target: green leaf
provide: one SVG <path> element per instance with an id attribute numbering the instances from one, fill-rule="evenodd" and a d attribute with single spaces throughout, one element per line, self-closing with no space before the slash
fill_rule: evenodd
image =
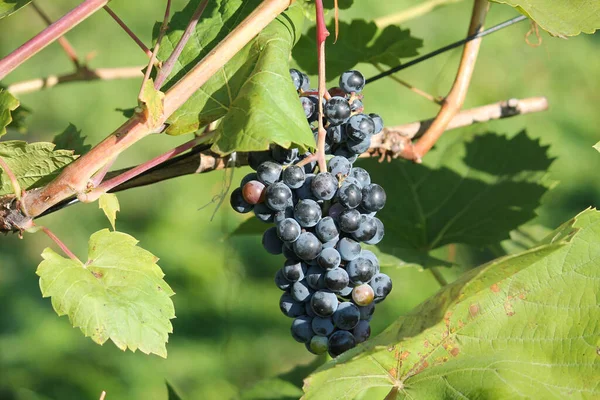
<path id="1" fill-rule="evenodd" d="M 182 397 L 180 396 L 179 395 L 168 381 L 166 383 L 168 395 L 168 400 L 182 400 Z"/>
<path id="2" fill-rule="evenodd" d="M 13 119 L 12 112 L 16 110 L 19 106 L 19 101 L 11 95 L 8 91 L 0 89 L 0 137 L 6 134 L 6 127 L 12 123 Z"/>
<path id="3" fill-rule="evenodd" d="M 72 325 L 79 328 L 96 343 L 103 344 L 110 338 L 120 350 L 139 350 L 147 354 L 153 353 L 165 358 L 167 354 L 165 345 L 172 330 L 170 319 L 175 317 L 173 304 L 170 298 L 174 293 L 167 283 L 163 280 L 164 273 L 156 263 L 158 259 L 148 251 L 136 246 L 138 240 L 126 234 L 105 229 L 92 234 L 89 242 L 88 259 L 85 264 L 60 256 L 48 247 L 42 254 L 43 259 L 36 272 L 40 279 L 40 287 L 44 297 L 51 297 L 53 307 L 59 316 L 67 315 Z"/>
<path id="4" fill-rule="evenodd" d="M 271 379 L 263 380 L 259 382 L 251 388 L 243 393 L 240 400 L 295 400 L 300 398 L 303 394 L 302 389 L 287 381 L 280 378 L 273 378 Z"/>
<path id="5" fill-rule="evenodd" d="M 104 213 L 109 220 L 114 230 L 115 230 L 116 213 L 120 211 L 119 201 L 116 195 L 112 193 L 103 193 L 98 200 L 99 204 L 99 208 L 103 210 Z"/>
<path id="6" fill-rule="evenodd" d="M 12 14 L 31 2 L 31 0 L 0 0 L 0 19 L 8 16 Z"/>
<path id="7" fill-rule="evenodd" d="M 164 105 L 163 103 L 164 97 L 164 93 L 154 88 L 154 83 L 152 79 L 149 79 L 144 82 L 139 101 L 143 113 L 152 126 L 156 126 L 162 118 Z"/>
<path id="8" fill-rule="evenodd" d="M 542 225 L 536 224 L 529 224 L 520 227 L 510 232 L 510 239 L 501 242 L 502 249 L 508 254 L 515 254 L 535 247 L 543 243 L 544 238 L 548 236 L 552 231 L 552 230 Z"/>
<path id="9" fill-rule="evenodd" d="M 46 142 L 27 143 L 23 141 L 6 141 L 0 143 L 0 157 L 3 158 L 17 178 L 21 188 L 25 190 L 37 187 L 42 186 L 52 180 L 59 172 L 61 168 L 69 164 L 76 159 L 72 151 L 62 150 L 54 150 L 55 144 Z M 4 172 L 0 170 L 0 196 L 14 192 L 10 181 Z"/>
<path id="10" fill-rule="evenodd" d="M 251 217 L 243 221 L 234 231 L 229 234 L 229 237 L 237 236 L 252 235 L 263 235 L 265 231 L 270 225 L 263 222 L 254 217 L 253 213 Z"/>
<path id="11" fill-rule="evenodd" d="M 419 269 L 425 269 L 435 267 L 451 267 L 455 264 L 435 257 L 426 252 L 408 248 L 391 248 L 392 253 L 384 253 L 376 246 L 364 245 L 360 245 L 365 249 L 372 251 L 377 257 L 382 268 L 402 268 L 411 267 Z"/>
<path id="12" fill-rule="evenodd" d="M 499 3 L 508 4 L 535 21 L 538 25 L 551 34 L 559 37 L 574 36 L 583 33 L 593 34 L 596 30 L 600 28 L 600 2 L 593 0 L 490 0 Z"/>
<path id="13" fill-rule="evenodd" d="M 483 247 L 508 238 L 509 232 L 535 217 L 535 210 L 539 205 L 541 196 L 547 191 L 549 184 L 545 183 L 544 178 L 552 161 L 547 154 L 547 147 L 541 146 L 538 140 L 530 139 L 524 131 L 511 138 L 490 133 L 473 137 L 470 141 L 465 142 L 463 137 L 455 137 L 454 142 L 440 143 L 439 148 L 428 155 L 423 165 L 415 164 L 401 160 L 395 160 L 389 163 L 379 163 L 373 159 L 357 162 L 357 165 L 370 171 L 373 182 L 378 183 L 384 187 L 390 200 L 378 215 L 386 224 L 386 236 L 378 246 L 381 251 L 393 255 L 406 253 L 406 248 L 425 253 L 446 244 L 461 243 Z"/>
<path id="14" fill-rule="evenodd" d="M 382 64 L 393 66 L 401 65 L 401 59 L 418 55 L 417 49 L 422 46 L 422 40 L 410 35 L 410 30 L 404 30 L 396 26 L 389 26 L 382 29 L 378 28 L 374 22 L 369 22 L 362 20 L 354 20 L 349 23 L 340 21 L 339 26 L 339 36 L 337 42 L 328 41 L 326 46 L 327 60 L 327 79 L 331 80 L 337 77 L 343 72 L 353 68 L 359 63 Z M 313 26 L 306 34 L 302 36 L 293 51 L 293 57 L 304 72 L 316 76 L 318 66 L 315 61 L 316 45 L 316 27 Z M 333 21 L 328 27 L 329 31 L 334 32 Z"/>
<path id="15" fill-rule="evenodd" d="M 90 150 L 92 146 L 84 144 L 86 137 L 81 135 L 81 130 L 78 130 L 75 125 L 70 123 L 68 127 L 61 133 L 54 137 L 53 142 L 56 145 L 56 149 L 72 150 L 75 154 L 82 155 L 86 153 Z"/>
<path id="16" fill-rule="evenodd" d="M 178 135 L 193 132 L 213 121 L 222 118 L 216 133 L 212 150 L 222 154 L 238 151 L 251 151 L 266 150 L 271 142 L 287 147 L 294 145 L 303 148 L 314 147 L 314 137 L 308 125 L 297 95 L 289 76 L 288 61 L 292 46 L 299 36 L 303 23 L 302 6 L 296 3 L 291 6 L 239 52 L 181 107 L 168 120 L 167 134 Z M 261 2 L 257 0 L 216 0 L 209 2 L 192 36 L 178 60 L 165 88 L 169 86 L 195 65 L 227 34 Z M 183 11 L 175 14 L 169 25 L 169 30 L 160 48 L 159 59 L 165 60 L 179 40 L 199 1 L 191 1 Z"/>
<path id="17" fill-rule="evenodd" d="M 400 318 L 381 334 L 328 363 L 305 381 L 305 399 L 352 399 L 360 393 L 376 387 L 387 388 L 389 395 L 386 399 L 428 399 L 461 398 L 509 399 L 522 398 L 597 398 L 600 394 L 597 378 L 600 361 L 597 350 L 600 346 L 600 311 L 597 296 L 600 291 L 600 212 L 589 210 L 577 216 L 569 228 L 578 230 L 569 242 L 555 242 L 512 256 L 503 257 L 469 272 L 455 282 L 445 287 L 406 316 Z"/>

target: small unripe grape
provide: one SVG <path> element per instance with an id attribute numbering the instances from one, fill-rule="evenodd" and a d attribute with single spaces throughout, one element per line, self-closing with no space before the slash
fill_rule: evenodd
<path id="1" fill-rule="evenodd" d="M 242 194 L 245 201 L 250 204 L 256 204 L 260 203 L 264 201 L 265 193 L 265 188 L 266 186 L 262 183 L 256 180 L 253 180 L 248 182 L 243 186 L 242 190 Z"/>
<path id="2" fill-rule="evenodd" d="M 366 306 L 372 303 L 374 299 L 374 292 L 371 286 L 367 284 L 362 284 L 355 287 L 352 292 L 352 298 L 358 306 Z"/>

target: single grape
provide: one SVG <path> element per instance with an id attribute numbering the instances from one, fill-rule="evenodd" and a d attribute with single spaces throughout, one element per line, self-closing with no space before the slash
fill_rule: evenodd
<path id="1" fill-rule="evenodd" d="M 310 302 L 310 300 L 308 300 L 308 301 L 304 303 L 305 309 L 305 314 L 309 316 L 310 317 L 317 317 L 317 316 L 312 309 Z"/>
<path id="2" fill-rule="evenodd" d="M 256 171 L 261 164 L 268 161 L 272 161 L 271 155 L 270 151 L 266 150 L 268 151 L 251 152 L 249 153 L 248 158 L 248 163 L 251 168 Z"/>
<path id="3" fill-rule="evenodd" d="M 360 320 L 360 312 L 357 306 L 350 302 L 344 302 L 339 305 L 332 318 L 335 325 L 337 328 L 345 330 L 351 330 L 357 325 Z"/>
<path id="4" fill-rule="evenodd" d="M 313 234 L 309 232 L 303 232 L 299 237 L 293 244 L 294 250 L 298 257 L 304 260 L 313 260 L 319 255 L 322 250 L 322 245 L 318 238 Z"/>
<path id="5" fill-rule="evenodd" d="M 370 285 L 373 289 L 376 298 L 385 298 L 391 292 L 392 288 L 392 281 L 390 277 L 383 273 L 379 273 L 374 276 L 371 281 Z"/>
<path id="6" fill-rule="evenodd" d="M 293 242 L 299 238 L 301 231 L 301 227 L 295 219 L 291 218 L 286 218 L 277 225 L 277 234 L 280 239 L 285 242 Z"/>
<path id="7" fill-rule="evenodd" d="M 328 336 L 334 331 L 335 327 L 331 317 L 325 317 L 327 318 L 319 317 L 315 317 L 312 321 L 312 329 L 315 335 Z"/>
<path id="8" fill-rule="evenodd" d="M 327 172 L 323 172 L 316 175 L 313 179 L 311 183 L 311 190 L 313 194 L 317 199 L 322 200 L 331 200 L 335 195 L 338 188 L 338 181 L 331 173 Z"/>
<path id="9" fill-rule="evenodd" d="M 354 209 L 343 211 L 338 219 L 338 223 L 341 231 L 348 233 L 354 232 L 359 229 L 361 220 L 361 216 L 360 212 Z"/>
<path id="10" fill-rule="evenodd" d="M 290 69 L 289 72 L 293 83 L 296 90 L 298 91 L 303 85 L 303 77 L 302 72 L 301 72 L 296 69 Z"/>
<path id="11" fill-rule="evenodd" d="M 370 325 L 368 321 L 362 320 L 361 320 L 353 330 L 352 333 L 356 340 L 356 343 L 361 343 L 365 341 L 370 337 L 371 331 Z"/>
<path id="12" fill-rule="evenodd" d="M 311 173 L 306 173 L 304 183 L 298 188 L 294 191 L 299 199 L 303 200 L 305 199 L 316 200 L 316 198 L 313 194 L 311 188 L 312 181 L 316 175 Z"/>
<path id="13" fill-rule="evenodd" d="M 306 280 L 296 281 L 298 282 L 293 283 L 290 293 L 293 299 L 299 302 L 304 302 L 308 301 L 313 293 L 312 289 L 310 289 Z"/>
<path id="14" fill-rule="evenodd" d="M 301 89 L 304 91 L 309 91 L 310 89 L 310 80 L 307 74 L 303 73 L 302 72 L 302 77 L 303 79 Z"/>
<path id="15" fill-rule="evenodd" d="M 328 214 L 335 222 L 338 222 L 340 215 L 346 210 L 344 206 L 338 203 L 335 203 L 329 207 Z"/>
<path id="16" fill-rule="evenodd" d="M 303 303 L 295 301 L 289 293 L 283 293 L 280 299 L 280 309 L 283 314 L 291 318 L 295 318 L 300 316 L 304 314 L 304 307 Z"/>
<path id="17" fill-rule="evenodd" d="M 281 165 L 271 161 L 266 161 L 259 165 L 257 171 L 257 175 L 259 180 L 266 185 L 270 185 L 278 181 L 280 177 L 282 171 L 282 167 Z"/>
<path id="18" fill-rule="evenodd" d="M 275 227 L 271 227 L 264 232 L 262 240 L 263 247 L 267 250 L 268 253 L 275 255 L 282 254 L 282 249 L 283 243 L 277 234 L 277 230 Z"/>
<path id="19" fill-rule="evenodd" d="M 372 288 L 367 284 L 361 284 L 353 288 L 352 294 L 352 298 L 355 303 L 359 306 L 366 306 L 372 303 L 374 299 L 374 292 Z"/>
<path id="20" fill-rule="evenodd" d="M 265 198 L 266 203 L 269 207 L 275 211 L 281 211 L 285 210 L 286 206 L 290 204 L 290 200 L 292 199 L 292 192 L 290 188 L 282 182 L 276 182 L 268 187 L 266 191 Z"/>
<path id="21" fill-rule="evenodd" d="M 360 141 L 356 141 L 353 139 L 349 139 L 347 143 L 346 144 L 347 148 L 353 153 L 357 155 L 359 155 L 365 152 L 370 148 L 371 144 L 371 137 L 369 136 Z"/>
<path id="22" fill-rule="evenodd" d="M 321 218 L 321 208 L 318 203 L 313 200 L 309 199 L 302 199 L 304 200 L 299 200 L 294 209 L 294 218 L 297 220 L 301 227 L 312 227 L 316 225 Z"/>
<path id="23" fill-rule="evenodd" d="M 314 336 L 313 336 L 310 342 L 307 346 L 307 349 L 312 353 L 318 355 L 323 354 L 327 352 L 328 346 L 328 338 L 324 336 L 320 336 L 316 335 Z"/>
<path id="24" fill-rule="evenodd" d="M 351 172 L 349 176 L 354 178 L 357 179 L 360 184 L 359 186 L 362 190 L 364 188 L 371 183 L 371 179 L 369 173 L 364 169 L 360 167 L 354 167 Z"/>
<path id="25" fill-rule="evenodd" d="M 312 309 L 318 316 L 323 317 L 328 317 L 334 314 L 338 307 L 338 300 L 335 294 L 330 292 L 322 291 L 317 291 L 311 298 L 310 302 Z"/>
<path id="26" fill-rule="evenodd" d="M 360 319 L 363 320 L 370 321 L 375 310 L 375 303 L 372 303 L 366 306 L 360 306 L 358 307 L 360 314 Z"/>
<path id="27" fill-rule="evenodd" d="M 293 165 L 288 167 L 283 171 L 282 176 L 283 183 L 289 187 L 293 189 L 297 189 L 301 187 L 305 180 L 305 174 L 304 170 L 300 167 Z"/>
<path id="28" fill-rule="evenodd" d="M 379 261 L 377 257 L 372 251 L 368 250 L 362 250 L 360 256 L 366 259 L 370 260 L 375 267 L 376 271 L 376 273 L 380 273 L 380 268 Z"/>
<path id="29" fill-rule="evenodd" d="M 262 203 L 259 203 L 254 206 L 254 213 L 257 218 L 261 221 L 267 223 L 273 222 L 274 220 L 274 211 L 269 208 L 266 204 Z"/>
<path id="30" fill-rule="evenodd" d="M 372 239 L 365 241 L 365 243 L 373 245 L 378 244 L 383 238 L 385 234 L 384 227 L 384 223 L 383 225 L 382 221 L 375 217 L 371 218 L 376 221 L 375 222 L 377 227 L 376 233 Z"/>
<path id="31" fill-rule="evenodd" d="M 271 149 L 271 155 L 274 160 L 279 164 L 288 165 L 298 160 L 298 149 L 296 148 L 287 149 L 283 147 L 278 145 L 274 145 Z"/>
<path id="32" fill-rule="evenodd" d="M 246 183 L 242 188 L 242 194 L 245 201 L 249 204 L 255 205 L 264 201 L 265 194 L 265 190 L 266 186 L 261 182 L 256 180 L 253 180 Z"/>
<path id="33" fill-rule="evenodd" d="M 372 212 L 376 212 L 380 210 L 385 206 L 386 200 L 386 194 L 384 189 L 380 185 L 376 184 L 370 184 L 363 187 L 362 193 L 363 197 L 361 205 L 366 211 Z"/>
<path id="34" fill-rule="evenodd" d="M 348 138 L 358 142 L 370 137 L 374 134 L 375 130 L 375 124 L 373 120 L 367 115 L 363 114 L 356 114 L 356 115 L 351 116 L 346 127 L 346 133 Z"/>
<path id="35" fill-rule="evenodd" d="M 327 216 L 323 218 L 319 221 L 315 227 L 315 233 L 318 238 L 323 242 L 327 242 L 334 239 L 339 236 L 339 232 L 337 227 L 332 217 Z"/>
<path id="36" fill-rule="evenodd" d="M 327 247 L 322 250 L 317 259 L 320 266 L 325 269 L 333 269 L 339 267 L 341 261 L 341 257 L 338 251 L 333 247 Z"/>
<path id="37" fill-rule="evenodd" d="M 311 119 L 316 110 L 316 108 L 315 104 L 310 98 L 306 97 L 300 97 L 301 104 L 303 108 L 305 115 L 307 119 Z"/>
<path id="38" fill-rule="evenodd" d="M 306 266 L 302 262 L 288 259 L 285 263 L 282 269 L 282 273 L 285 279 L 292 283 L 304 279 L 306 270 L 307 272 Z"/>
<path id="39" fill-rule="evenodd" d="M 351 282 L 355 284 L 359 284 L 368 283 L 376 275 L 376 271 L 374 266 L 371 261 L 365 258 L 359 257 L 347 263 L 346 269 L 348 273 Z"/>
<path id="40" fill-rule="evenodd" d="M 377 223 L 375 218 L 362 214 L 361 217 L 359 227 L 357 230 L 352 233 L 352 235 L 356 240 L 361 242 L 365 242 L 369 241 L 373 239 L 377 233 Z"/>
<path id="41" fill-rule="evenodd" d="M 351 261 L 359 257 L 361 251 L 361 247 L 359 243 L 352 239 L 348 238 L 343 238 L 338 242 L 337 249 L 340 254 L 342 260 L 347 261 Z"/>
<path id="42" fill-rule="evenodd" d="M 328 350 L 331 357 L 336 357 L 341 354 L 355 347 L 356 345 L 356 341 L 353 335 L 349 332 L 344 330 L 334 332 L 329 338 L 328 345 Z"/>
<path id="43" fill-rule="evenodd" d="M 327 141 L 331 144 L 338 144 L 344 142 L 345 142 L 346 138 L 345 129 L 345 125 L 343 124 L 341 125 L 332 125 L 327 128 Z"/>
<path id="44" fill-rule="evenodd" d="M 352 168 L 352 164 L 344 157 L 336 156 L 329 160 L 328 167 L 329 172 L 335 177 L 339 178 L 343 178 L 347 177 L 350 173 Z"/>
<path id="45" fill-rule="evenodd" d="M 364 87 L 366 82 L 364 76 L 359 71 L 355 70 L 350 70 L 343 73 L 342 74 L 339 79 L 339 87 L 347 93 L 356 93 L 361 92 Z"/>
<path id="46" fill-rule="evenodd" d="M 319 100 L 318 96 L 313 95 L 311 95 L 307 97 L 314 105 L 316 111 L 307 120 L 309 123 L 317 121 L 319 113 L 317 112 L 318 108 Z M 315 90 L 309 89 L 309 91 L 317 91 Z M 325 99 L 323 99 L 323 104 L 325 104 Z"/>
<path id="47" fill-rule="evenodd" d="M 285 291 L 290 288 L 291 284 L 283 275 L 283 273 L 281 269 L 279 269 L 276 274 L 274 280 L 276 285 L 280 290 L 284 290 Z"/>
<path id="48" fill-rule="evenodd" d="M 362 192 L 360 188 L 356 185 L 352 183 L 348 183 L 344 182 L 338 191 L 336 197 L 338 202 L 346 208 L 351 209 L 355 208 L 359 206 L 362 200 Z"/>
<path id="49" fill-rule="evenodd" d="M 230 202 L 231 206 L 236 212 L 241 213 L 246 213 L 252 211 L 253 205 L 246 202 L 243 197 L 242 188 L 237 188 L 231 192 Z"/>
<path id="50" fill-rule="evenodd" d="M 307 316 L 300 316 L 295 318 L 291 326 L 291 333 L 293 338 L 297 341 L 301 343 L 306 343 L 310 342 L 314 334 L 312 330 L 312 318 Z"/>
<path id="51" fill-rule="evenodd" d="M 375 127 L 374 135 L 380 133 L 383 129 L 384 124 L 382 118 L 377 114 L 372 113 L 368 115 L 373 120 Z"/>
<path id="52" fill-rule="evenodd" d="M 354 112 L 361 112 L 364 110 L 364 106 L 361 100 L 357 99 L 356 99 L 352 101 L 351 106 L 351 111 Z"/>
<path id="53" fill-rule="evenodd" d="M 324 273 L 323 269 L 317 266 L 311 266 L 306 273 L 306 282 L 311 289 L 317 290 L 325 288 Z"/>
<path id="54" fill-rule="evenodd" d="M 349 278 L 348 273 L 343 269 L 338 267 L 328 270 L 325 275 L 325 284 L 327 288 L 334 292 L 338 292 L 342 290 L 348 286 L 349 282 Z"/>
<path id="55" fill-rule="evenodd" d="M 330 98 L 326 103 L 323 111 L 325 116 L 332 125 L 339 125 L 346 121 L 350 117 L 351 113 L 350 106 L 348 102 L 344 97 L 335 96 Z"/>

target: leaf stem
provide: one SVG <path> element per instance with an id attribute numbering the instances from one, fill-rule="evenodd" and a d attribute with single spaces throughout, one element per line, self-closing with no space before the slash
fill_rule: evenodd
<path id="1" fill-rule="evenodd" d="M 22 190 L 18 181 L 18 180 L 13 172 L 9 166 L 6 162 L 1 156 L 0 159 L 0 166 L 4 171 L 7 175 L 10 181 L 13 188 L 16 199 L 21 200 Z"/>
<path id="2" fill-rule="evenodd" d="M 59 246 L 63 252 L 73 260 L 78 262 L 83 265 L 83 264 L 75 255 L 51 230 L 44 226 L 40 228 L 43 232 Z"/>
<path id="3" fill-rule="evenodd" d="M 75 66 L 77 70 L 80 66 L 79 60 L 76 52 L 74 48 L 66 38 L 66 37 L 62 36 L 57 39 L 58 42 Z M 47 25 L 51 25 L 52 23 L 51 19 L 48 16 L 35 2 L 31 2 L 31 6 L 37 13 L 46 23 Z"/>
<path id="4" fill-rule="evenodd" d="M 7 75 L 24 62 L 43 49 L 107 4 L 109 0 L 84 0 L 84 1 L 57 21 L 53 23 L 37 35 L 5 57 L 0 60 L 0 80 L 4 79 Z"/>
<path id="5" fill-rule="evenodd" d="M 152 53 L 146 45 L 139 38 L 118 16 L 107 4 L 103 8 L 128 35 L 129 35 L 148 57 L 152 57 Z"/>
<path id="6" fill-rule="evenodd" d="M 447 285 L 448 283 L 441 273 L 437 268 L 438 267 L 430 267 L 429 270 L 433 276 L 440 286 L 441 287 L 443 287 Z"/>
<path id="7" fill-rule="evenodd" d="M 168 58 L 163 64 L 161 69 L 158 73 L 155 82 L 155 89 L 160 89 L 173 68 L 182 51 L 192 35 L 197 24 L 208 3 L 208 0 L 203 0 L 198 6 L 191 18 L 184 32 L 173 51 Z"/>

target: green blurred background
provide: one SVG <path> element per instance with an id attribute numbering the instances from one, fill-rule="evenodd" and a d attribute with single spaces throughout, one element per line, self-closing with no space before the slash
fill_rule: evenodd
<path id="1" fill-rule="evenodd" d="M 156 254 L 173 290 L 177 316 L 166 359 L 118 350 L 111 342 L 101 348 L 69 325 L 67 317 L 57 318 L 48 299 L 41 298 L 35 271 L 43 247 L 54 245 L 44 236 L 2 237 L 0 250 L 0 399 L 97 399 L 103 389 L 108 392 L 107 399 L 167 399 L 166 380 L 186 399 L 236 399 L 255 383 L 316 359 L 289 336 L 290 321 L 277 310 L 280 293 L 271 280 L 283 260 L 262 251 L 259 236 L 229 237 L 242 219 L 224 204 L 211 221 L 215 203 L 203 209 L 223 187 L 226 176 L 222 171 L 198 176 L 190 176 L 118 194 L 121 206 L 116 228 L 140 239 L 140 245 Z M 484 39 L 466 108 L 513 97 L 548 96 L 551 111 L 454 131 L 447 135 L 459 135 L 469 130 L 513 133 L 526 127 L 531 136 L 540 138 L 556 158 L 550 176 L 561 183 L 546 196 L 537 221 L 552 228 L 584 208 L 600 203 L 600 157 L 591 146 L 598 141 L 600 90 L 600 35 L 582 36 L 563 41 L 542 33 L 543 45 L 531 48 L 523 39 L 530 26 L 525 22 Z M 125 119 L 114 109 L 134 106 L 140 80 L 67 84 L 21 97 L 22 102 L 33 111 L 26 140 L 49 140 L 72 122 L 88 136 L 88 143 L 97 143 Z M 104 12 L 99 12 L 67 35 L 81 56 L 94 52 L 93 68 L 144 65 L 146 57 Z M 365 88 L 366 110 L 380 113 L 388 125 L 405 123 L 434 116 L 437 107 L 386 78 Z M 394 280 L 394 290 L 388 301 L 379 306 L 373 322 L 374 334 L 439 289 L 430 273 L 402 267 L 388 272 Z M 422 54 L 465 36 L 472 2 L 463 0 L 402 24 L 425 41 Z M 88 235 L 109 225 L 95 204 L 75 206 L 42 219 L 77 254 L 86 255 Z M 433 94 L 444 95 L 452 83 L 461 50 L 454 50 L 403 72 L 400 77 Z M 138 2 L 115 0 L 110 5 L 146 43 L 150 43 L 153 22 L 162 18 L 164 1 Z M 0 22 L 0 56 L 6 55 L 45 26 L 32 9 L 27 8 Z M 55 43 L 8 76 L 3 84 L 71 71 L 72 65 Z M 357 0 L 351 9 L 341 11 L 341 19 L 382 17 L 418 4 L 420 0 L 373 1 Z M 119 158 L 116 168 L 139 163 L 189 138 L 150 137 Z M 37 2 L 54 19 L 80 2 L 73 0 Z M 466 269 L 490 256 L 478 249 L 460 248 L 459 259 Z M 511 7 L 493 4 L 487 24 L 493 25 L 517 14 Z M 376 71 L 370 66 L 359 66 L 368 77 Z M 236 170 L 233 178 L 235 183 L 248 171 Z M 461 271 L 443 271 L 450 280 Z M 175 11 L 183 7 L 185 1 L 173 1 Z M 8 139 L 20 138 L 15 132 Z"/>

